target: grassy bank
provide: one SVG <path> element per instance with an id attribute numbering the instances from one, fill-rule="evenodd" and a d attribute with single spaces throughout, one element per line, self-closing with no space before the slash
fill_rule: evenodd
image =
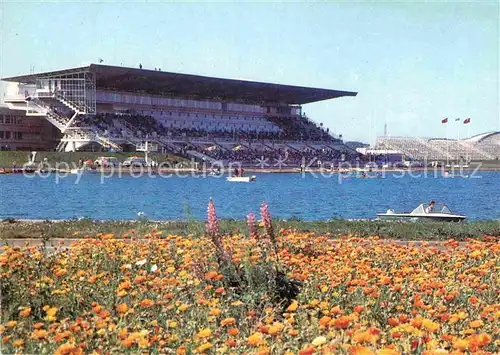
<path id="1" fill-rule="evenodd" d="M 41 162 L 46 158 L 48 163 L 54 166 L 57 163 L 64 162 L 70 164 L 78 164 L 79 160 L 90 160 L 95 161 L 98 157 L 103 156 L 116 157 L 122 162 L 131 156 L 145 157 L 143 152 L 126 153 L 124 152 L 109 153 L 105 152 L 38 152 L 36 156 L 35 162 Z M 8 168 L 12 167 L 13 162 L 16 162 L 17 166 L 21 166 L 29 161 L 31 152 L 19 151 L 0 151 L 0 167 Z M 149 153 L 150 158 L 160 163 L 167 161 L 176 161 L 180 162 L 185 161 L 185 158 L 169 154 L 153 153 Z"/>
<path id="2" fill-rule="evenodd" d="M 500 221 L 481 221 L 466 223 L 405 223 L 378 221 L 355 221 L 337 220 L 316 222 L 290 221 L 274 220 L 276 230 L 291 229 L 317 235 L 328 235 L 332 237 L 351 235 L 362 237 L 377 236 L 388 239 L 415 240 L 444 240 L 452 238 L 463 241 L 467 238 L 480 238 L 485 235 L 494 236 L 500 236 Z M 53 222 L 35 222 L 3 221 L 0 225 L 0 238 L 4 239 L 15 238 L 66 238 L 90 236 L 94 236 L 99 233 L 112 233 L 117 236 L 129 234 L 132 229 L 138 237 L 150 233 L 153 228 L 161 232 L 165 235 L 191 235 L 195 237 L 203 236 L 205 232 L 205 224 L 201 221 L 188 221 L 156 222 L 144 220 L 134 221 L 111 221 L 99 222 L 86 219 L 80 220 Z M 219 224 L 224 235 L 246 230 L 246 222 L 235 220 L 221 220 Z"/>

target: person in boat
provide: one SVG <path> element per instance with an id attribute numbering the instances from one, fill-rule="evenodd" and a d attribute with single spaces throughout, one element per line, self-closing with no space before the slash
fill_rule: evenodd
<path id="1" fill-rule="evenodd" d="M 366 178 L 367 176 L 365 172 L 362 172 L 361 174 L 361 178 Z"/>
<path id="2" fill-rule="evenodd" d="M 241 167 L 239 170 L 239 176 L 242 177 L 243 177 L 244 171 L 243 167 L 242 169 Z"/>
<path id="3" fill-rule="evenodd" d="M 233 173 L 234 177 L 238 177 L 239 175 L 239 169 L 237 168 L 235 168 Z"/>
<path id="4" fill-rule="evenodd" d="M 428 213 L 434 212 L 433 211 L 435 203 L 435 201 L 431 200 L 428 206 L 426 207 L 425 212 Z"/>

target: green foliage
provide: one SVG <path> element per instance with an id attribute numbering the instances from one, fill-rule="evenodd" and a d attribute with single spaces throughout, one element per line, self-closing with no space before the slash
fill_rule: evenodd
<path id="1" fill-rule="evenodd" d="M 311 232 L 317 235 L 329 235 L 333 238 L 349 235 L 354 235 L 362 237 L 375 236 L 386 239 L 439 241 L 449 239 L 464 240 L 468 238 L 480 239 L 485 235 L 500 236 L 500 221 L 476 221 L 465 223 L 442 223 L 436 222 L 420 223 L 376 221 L 355 221 L 339 220 L 308 222 L 292 220 L 286 221 L 274 219 L 275 230 L 286 229 L 292 229 L 301 232 Z M 189 212 L 188 218 L 183 221 L 95 221 L 88 219 L 52 222 L 51 221 L 39 222 L 16 221 L 11 218 L 0 223 L 0 238 L 4 239 L 19 238 L 39 238 L 43 235 L 49 238 L 63 238 L 82 237 L 86 235 L 92 236 L 101 233 L 112 233 L 118 236 L 133 230 L 140 234 L 147 234 L 153 227 L 168 234 L 187 234 L 197 237 L 203 236 L 205 232 L 204 222 L 195 220 Z M 246 230 L 246 221 L 240 220 L 220 220 L 220 232 L 224 235 L 233 233 L 237 230 Z"/>

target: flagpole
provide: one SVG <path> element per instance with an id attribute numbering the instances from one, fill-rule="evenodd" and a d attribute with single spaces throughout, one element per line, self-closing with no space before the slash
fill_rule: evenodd
<path id="1" fill-rule="evenodd" d="M 447 120 L 445 124 L 446 126 L 446 130 L 445 128 L 446 133 L 447 149 L 447 164 L 445 165 L 449 165 L 449 145 L 450 145 L 448 137 L 448 122 Z"/>
<path id="2" fill-rule="evenodd" d="M 460 127 L 459 125 L 458 134 L 457 144 L 456 147 L 459 148 L 463 146 L 460 143 Z M 461 149 L 457 149 L 457 161 L 460 162 L 462 160 L 460 156 L 461 152 Z M 459 118 L 454 120 L 457 122 L 461 122 L 461 119 Z"/>
<path id="3" fill-rule="evenodd" d="M 469 142 L 469 152 L 467 153 L 468 157 L 467 157 L 469 161 L 470 157 L 471 151 L 471 143 L 469 140 L 468 144 Z M 470 141 L 470 120 L 467 125 L 468 125 L 468 131 L 467 136 Z"/>

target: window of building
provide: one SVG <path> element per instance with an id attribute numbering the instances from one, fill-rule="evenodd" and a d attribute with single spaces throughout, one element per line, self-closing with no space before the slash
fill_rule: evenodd
<path id="1" fill-rule="evenodd" d="M 3 134 L 5 135 L 5 139 L 10 139 L 11 135 L 11 132 L 7 131 Z"/>

